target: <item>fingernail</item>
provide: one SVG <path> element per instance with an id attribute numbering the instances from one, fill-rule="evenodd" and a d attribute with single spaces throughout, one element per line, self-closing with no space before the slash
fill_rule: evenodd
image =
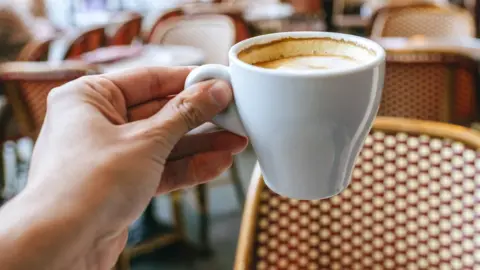
<path id="1" fill-rule="evenodd" d="M 226 107 L 230 102 L 232 98 L 232 94 L 229 86 L 226 82 L 219 80 L 218 80 L 210 87 L 209 92 L 213 99 L 217 104 L 218 106 L 222 107 Z"/>

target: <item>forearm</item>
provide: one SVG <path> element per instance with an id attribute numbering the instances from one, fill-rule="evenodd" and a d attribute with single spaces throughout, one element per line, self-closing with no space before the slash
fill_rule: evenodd
<path id="1" fill-rule="evenodd" d="M 0 211 L 0 264 L 4 270 L 37 269 L 69 269 L 82 256 L 86 255 L 88 248 L 94 240 L 86 230 L 79 218 L 67 213 L 59 213 L 59 208 L 49 204 L 47 199 L 39 200 L 38 195 L 27 191 L 21 193 L 10 202 L 5 205 Z"/>

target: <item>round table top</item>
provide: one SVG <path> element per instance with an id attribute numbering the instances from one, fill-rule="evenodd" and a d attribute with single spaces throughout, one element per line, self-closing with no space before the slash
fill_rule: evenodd
<path id="1" fill-rule="evenodd" d="M 422 50 L 432 51 L 451 52 L 457 52 L 466 55 L 480 61 L 480 39 L 464 37 L 466 38 L 450 38 L 415 36 L 408 38 L 372 38 L 374 40 L 387 50 L 395 51 Z"/>
<path id="2" fill-rule="evenodd" d="M 273 3 L 269 4 L 264 4 L 260 5 L 258 4 L 249 6 L 249 8 L 245 10 L 244 15 L 245 19 L 250 22 L 272 20 L 279 20 L 288 18 L 292 16 L 295 12 L 295 10 L 292 5 L 284 3 Z"/>
<path id="3" fill-rule="evenodd" d="M 247 6 L 243 3 L 188 3 L 190 4 L 185 4 L 181 6 L 184 12 L 189 15 L 198 14 L 242 14 Z"/>
<path id="4" fill-rule="evenodd" d="M 111 63 L 101 64 L 99 65 L 102 71 L 107 72 L 115 72 L 133 68 L 163 66 L 180 66 L 199 65 L 203 64 L 205 57 L 203 51 L 197 48 L 187 46 L 159 45 L 145 45 L 140 53 L 137 55 L 116 61 Z"/>

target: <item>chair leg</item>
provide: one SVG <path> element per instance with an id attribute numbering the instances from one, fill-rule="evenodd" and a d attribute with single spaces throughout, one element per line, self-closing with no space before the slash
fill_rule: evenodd
<path id="1" fill-rule="evenodd" d="M 120 255 L 114 268 L 112 269 L 117 270 L 130 270 L 130 256 L 128 252 L 128 250 L 124 250 Z"/>
<path id="2" fill-rule="evenodd" d="M 179 236 L 182 240 L 186 240 L 186 236 L 183 217 L 184 218 L 183 214 L 182 203 L 182 191 L 175 191 L 170 194 L 172 206 L 172 210 L 174 222 L 175 231 Z"/>
<path id="3" fill-rule="evenodd" d="M 200 216 L 200 240 L 201 244 L 205 250 L 209 250 L 210 245 L 209 244 L 209 224 L 208 201 L 208 187 L 205 183 L 197 186 L 195 190 L 196 192 L 196 196 L 197 202 L 199 206 Z"/>
<path id="4" fill-rule="evenodd" d="M 233 184 L 234 189 L 236 194 L 237 200 L 241 209 L 242 209 L 245 201 L 245 195 L 244 190 L 242 185 L 237 162 L 236 163 L 235 159 L 230 169 L 231 177 Z"/>

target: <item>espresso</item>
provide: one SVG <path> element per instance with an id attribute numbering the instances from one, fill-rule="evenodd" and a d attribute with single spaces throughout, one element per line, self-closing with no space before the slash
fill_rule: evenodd
<path id="1" fill-rule="evenodd" d="M 347 69 L 371 61 L 375 56 L 375 52 L 372 51 L 353 42 L 328 38 L 286 38 L 267 43 L 253 45 L 243 50 L 238 54 L 238 58 L 244 62 L 259 67 L 270 69 L 302 71 L 307 70 L 318 70 Z"/>
<path id="2" fill-rule="evenodd" d="M 271 61 L 256 63 L 253 65 L 260 67 L 271 69 L 277 69 L 300 70 L 315 70 L 338 69 L 344 69 L 350 67 L 359 65 L 361 63 L 350 57 L 342 55 L 315 55 L 313 56 L 305 56 L 291 57 L 279 59 Z"/>

